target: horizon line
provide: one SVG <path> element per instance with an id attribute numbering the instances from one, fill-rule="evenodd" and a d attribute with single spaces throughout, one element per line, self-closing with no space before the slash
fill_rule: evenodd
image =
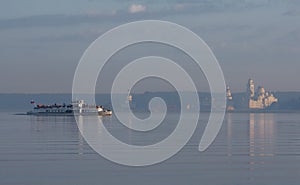
<path id="1" fill-rule="evenodd" d="M 0 92 L 0 95 L 4 95 L 11 94 L 9 95 L 18 94 L 22 94 L 26 95 L 26 94 L 30 95 L 35 94 L 72 94 L 72 92 Z M 178 91 L 144 91 L 146 92 L 129 93 L 132 94 L 137 94 L 154 93 L 174 93 Z M 268 92 L 277 93 L 300 93 L 300 90 L 290 90 L 286 91 L 270 91 Z M 245 91 L 240 91 L 236 92 L 231 92 L 232 94 L 245 93 L 247 92 Z M 210 94 L 212 92 L 206 91 L 197 91 L 197 93 L 208 93 Z M 110 94 L 112 93 L 105 92 L 103 93 L 95 93 L 95 95 L 100 94 Z M 188 93 L 192 91 L 180 91 L 183 92 Z M 90 93 L 79 93 L 82 94 L 92 94 Z M 120 94 L 122 93 L 118 93 L 116 94 Z"/>

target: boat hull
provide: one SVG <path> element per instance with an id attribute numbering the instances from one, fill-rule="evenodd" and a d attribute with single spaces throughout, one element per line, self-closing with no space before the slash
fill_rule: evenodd
<path id="1" fill-rule="evenodd" d="M 99 114 L 97 115 L 102 116 L 111 116 L 112 115 L 112 111 L 102 111 L 97 113 Z"/>
<path id="2" fill-rule="evenodd" d="M 78 113 L 73 113 L 59 112 L 61 113 L 55 112 L 29 112 L 25 113 L 28 115 L 39 116 L 91 116 L 95 115 L 100 116 L 111 116 L 112 114 L 112 112 L 110 111 L 108 112 L 94 112 Z"/>

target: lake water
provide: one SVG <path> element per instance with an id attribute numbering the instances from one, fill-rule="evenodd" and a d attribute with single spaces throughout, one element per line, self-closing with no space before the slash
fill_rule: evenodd
<path id="1" fill-rule="evenodd" d="M 198 146 L 208 115 L 202 113 L 198 128 L 189 142 L 179 153 L 162 163 L 146 167 L 129 167 L 116 164 L 105 159 L 92 150 L 80 134 L 75 121 L 73 117 L 41 117 L 21 115 L 12 115 L 16 112 L 0 112 L 0 185 L 73 185 L 116 184 L 129 185 L 160 184 L 173 185 L 196 184 L 237 185 L 248 184 L 263 185 L 267 184 L 278 185 L 295 185 L 300 183 L 300 115 L 295 113 L 265 114 L 255 114 L 233 113 L 226 115 L 222 128 L 214 143 L 204 152 L 198 152 Z M 153 136 L 150 132 L 145 135 L 131 131 L 120 126 L 115 117 L 103 119 L 103 124 L 118 138 L 125 142 L 140 145 L 156 142 L 171 133 L 178 115 L 172 114 L 167 117 L 163 127 L 155 129 Z"/>

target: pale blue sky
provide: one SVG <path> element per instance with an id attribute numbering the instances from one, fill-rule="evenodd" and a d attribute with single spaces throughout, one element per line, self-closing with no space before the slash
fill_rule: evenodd
<path id="1" fill-rule="evenodd" d="M 103 33 L 116 26 L 132 21 L 148 19 L 155 19 L 171 21 L 187 27 L 204 39 L 213 50 L 221 65 L 227 82 L 231 87 L 233 91 L 243 91 L 248 78 L 252 77 L 258 85 L 263 85 L 268 89 L 274 91 L 300 91 L 299 79 L 300 59 L 300 2 L 296 0 L 179 0 L 152 1 L 148 0 L 141 1 L 125 0 L 56 0 L 0 0 L 0 93 L 40 93 L 71 92 L 73 75 L 77 64 L 81 56 L 90 43 Z M 115 60 L 122 60 L 127 57 L 124 53 L 121 58 Z M 127 54 L 129 60 L 134 51 Z M 151 50 L 151 47 L 145 47 L 144 50 Z M 147 51 L 142 51 L 145 55 L 148 55 Z M 180 57 L 174 54 L 174 58 Z M 156 88 L 154 84 L 151 90 Z"/>

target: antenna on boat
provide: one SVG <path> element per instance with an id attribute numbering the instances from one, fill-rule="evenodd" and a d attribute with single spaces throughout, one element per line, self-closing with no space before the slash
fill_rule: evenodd
<path id="1" fill-rule="evenodd" d="M 35 101 L 33 99 L 32 101 L 31 99 L 30 104 L 35 107 L 36 105 Z"/>

